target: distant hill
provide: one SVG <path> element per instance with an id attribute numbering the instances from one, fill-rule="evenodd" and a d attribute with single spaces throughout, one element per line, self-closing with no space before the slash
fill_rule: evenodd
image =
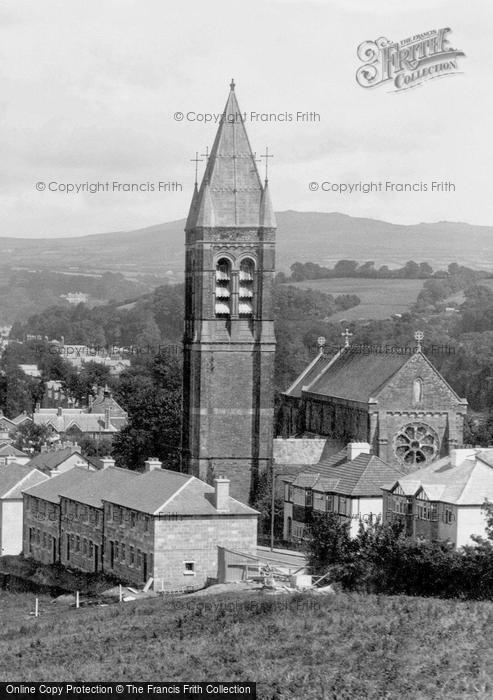
<path id="1" fill-rule="evenodd" d="M 334 213 L 284 211 L 278 213 L 277 258 L 277 269 L 286 269 L 295 261 L 314 261 L 326 265 L 345 257 L 359 261 L 374 260 L 376 264 L 401 265 L 410 259 L 429 262 L 435 269 L 454 261 L 476 268 L 493 268 L 492 252 L 493 226 L 478 226 L 457 222 L 422 223 L 413 225 L 400 225 L 372 219 L 360 218 Z M 141 272 L 161 273 L 169 271 L 181 277 L 184 264 L 184 219 L 132 231 L 123 231 L 79 237 L 48 239 L 25 239 L 0 237 L 0 260 L 3 265 L 80 271 L 118 270 L 126 274 Z"/>

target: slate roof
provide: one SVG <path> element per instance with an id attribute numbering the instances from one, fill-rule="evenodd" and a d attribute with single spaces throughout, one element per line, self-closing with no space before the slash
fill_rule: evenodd
<path id="1" fill-rule="evenodd" d="M 74 467 L 65 472 L 49 478 L 45 481 L 31 488 L 22 491 L 27 494 L 56 504 L 60 504 L 60 492 L 68 487 L 72 488 L 83 484 L 85 480 L 89 478 L 94 473 L 83 467 Z"/>
<path id="2" fill-rule="evenodd" d="M 233 83 L 224 110 L 224 118 L 220 121 L 199 191 L 193 197 L 189 216 L 187 220 L 187 229 L 197 226 L 212 226 L 257 227 L 263 224 L 270 227 L 275 227 L 275 219 L 268 198 L 267 189 L 263 188 L 257 169 L 256 160 L 252 152 L 237 100 Z"/>
<path id="3" fill-rule="evenodd" d="M 23 457 L 27 457 L 29 455 L 16 448 L 10 444 L 3 444 L 0 448 L 0 457 L 10 456 Z"/>
<path id="4" fill-rule="evenodd" d="M 140 475 L 132 484 L 130 489 L 126 483 L 113 491 L 110 497 L 102 499 L 130 509 L 153 515 L 164 513 L 183 515 L 213 515 L 218 513 L 212 504 L 214 488 L 198 479 L 182 473 L 161 469 L 157 469 Z M 257 511 L 229 497 L 229 515 L 256 515 Z"/>
<path id="5" fill-rule="evenodd" d="M 72 455 L 75 454 L 82 457 L 81 453 L 79 448 L 74 445 L 64 448 L 40 453 L 36 455 L 28 462 L 28 466 L 50 471 L 56 468 Z"/>
<path id="6" fill-rule="evenodd" d="M 319 375 L 306 389 L 307 393 L 335 397 L 360 402 L 367 403 L 369 399 L 375 396 L 382 387 L 400 369 L 412 358 L 408 355 L 388 353 L 384 354 L 364 354 L 353 351 L 349 348 L 340 354 L 336 361 L 330 365 L 326 371 Z"/>
<path id="7" fill-rule="evenodd" d="M 429 499 L 457 505 L 481 505 L 485 499 L 493 501 L 493 450 L 478 450 L 459 464 L 454 466 L 449 458 L 443 458 L 425 467 L 399 479 L 398 484 L 407 495 L 415 495 L 421 488 Z M 391 487 L 387 485 L 386 490 L 390 490 L 395 484 Z"/>
<path id="8" fill-rule="evenodd" d="M 347 451 L 344 449 L 335 455 L 312 466 L 307 467 L 291 484 L 305 488 L 311 488 L 316 491 L 328 492 L 357 497 L 376 497 L 381 496 L 381 490 L 384 483 L 397 481 L 404 474 L 400 470 L 386 463 L 377 456 L 368 454 L 360 454 L 352 461 L 347 461 Z"/>
<path id="9" fill-rule="evenodd" d="M 319 375 L 330 363 L 335 358 L 319 353 L 284 393 L 289 396 L 300 397 L 304 386 L 307 386 L 316 379 Z"/>
<path id="10" fill-rule="evenodd" d="M 61 488 L 60 495 L 78 502 L 97 508 L 101 508 L 103 499 L 107 500 L 111 498 L 111 494 L 115 490 L 127 489 L 131 491 L 133 488 L 135 480 L 141 476 L 139 472 L 129 470 L 116 467 L 109 467 L 100 471 L 90 473 L 89 477 L 81 483 L 69 484 Z"/>
<path id="11" fill-rule="evenodd" d="M 76 411 L 70 412 L 70 409 L 63 409 L 62 415 L 58 415 L 55 408 L 52 413 L 47 413 L 48 409 L 41 409 L 41 411 L 33 413 L 33 420 L 36 425 L 50 425 L 59 433 L 65 432 L 73 427 L 77 427 L 82 432 L 115 433 L 126 423 L 126 419 L 123 417 L 110 416 L 110 426 L 105 428 L 105 414 L 97 413 L 87 413 Z"/>
<path id="12" fill-rule="evenodd" d="M 0 499 L 21 499 L 23 489 L 34 485 L 48 478 L 47 476 L 27 465 L 13 464 L 0 468 Z"/>
<path id="13" fill-rule="evenodd" d="M 111 395 L 98 394 L 89 408 L 89 413 L 102 414 L 104 415 L 106 408 L 110 408 L 111 412 L 111 419 L 116 418 L 114 417 L 126 418 L 127 414 L 124 410 Z"/>

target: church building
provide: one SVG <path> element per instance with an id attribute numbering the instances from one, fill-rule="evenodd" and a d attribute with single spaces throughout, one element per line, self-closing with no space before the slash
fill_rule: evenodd
<path id="1" fill-rule="evenodd" d="M 417 331 L 418 344 L 412 353 L 361 352 L 361 346 L 352 347 L 346 337 L 346 346 L 331 357 L 324 354 L 322 345 L 319 354 L 282 395 L 278 431 L 282 438 L 299 437 L 326 437 L 334 453 L 352 442 L 368 442 L 374 455 L 406 472 L 411 472 L 449 454 L 451 450 L 462 446 L 464 417 L 467 411 L 467 400 L 458 396 L 422 352 L 420 341 L 422 334 Z"/>
<path id="2" fill-rule="evenodd" d="M 201 185 L 196 184 L 186 225 L 184 367 L 184 389 L 182 451 L 182 470 L 212 484 L 215 477 L 224 476 L 230 480 L 232 496 L 247 502 L 254 492 L 260 475 L 270 470 L 272 457 L 273 377 L 275 343 L 272 302 L 276 222 L 270 200 L 267 177 L 262 183 L 257 168 L 257 158 L 251 149 L 232 81 L 226 105 L 211 152 L 206 155 L 207 161 Z M 265 162 L 271 157 L 266 150 Z"/>

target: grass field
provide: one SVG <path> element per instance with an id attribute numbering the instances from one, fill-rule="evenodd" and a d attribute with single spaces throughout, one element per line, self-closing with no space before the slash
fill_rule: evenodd
<path id="1" fill-rule="evenodd" d="M 493 698 L 493 603 L 448 601 L 402 597 L 367 596 L 341 593 L 328 599 L 308 596 L 254 598 L 252 594 L 211 596 L 206 598 L 154 599 L 99 608 L 60 609 L 45 597 L 40 599 L 41 616 L 36 619 L 28 614 L 34 604 L 33 594 L 0 593 L 0 680 L 5 681 L 237 681 L 257 681 L 259 698 L 282 700 L 341 700 L 378 699 Z"/>
<path id="2" fill-rule="evenodd" d="M 344 319 L 351 321 L 362 319 L 385 319 L 396 313 L 403 313 L 408 311 L 417 298 L 425 280 L 401 279 L 369 279 L 347 278 L 334 278 L 330 279 L 311 280 L 295 283 L 294 286 L 304 289 L 312 289 L 336 296 L 342 294 L 356 294 L 361 300 L 360 305 L 329 317 L 331 321 L 338 321 Z"/>

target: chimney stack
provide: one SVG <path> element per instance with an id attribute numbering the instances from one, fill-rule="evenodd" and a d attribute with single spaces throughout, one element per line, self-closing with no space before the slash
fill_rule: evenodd
<path id="1" fill-rule="evenodd" d="M 149 472 L 162 469 L 162 463 L 159 459 L 150 457 L 145 461 L 145 472 Z"/>
<path id="2" fill-rule="evenodd" d="M 108 468 L 111 467 L 115 467 L 115 460 L 110 456 L 106 456 L 102 458 L 101 457 L 102 466 L 103 470 Z"/>
<path id="3" fill-rule="evenodd" d="M 347 444 L 347 457 L 348 461 L 352 461 L 361 454 L 370 454 L 371 452 L 369 443 L 363 442 L 352 442 Z"/>
<path id="4" fill-rule="evenodd" d="M 214 498 L 213 504 L 216 510 L 220 512 L 229 512 L 229 494 L 230 480 L 226 478 L 222 477 L 218 477 L 214 479 L 214 485 L 215 489 Z"/>

